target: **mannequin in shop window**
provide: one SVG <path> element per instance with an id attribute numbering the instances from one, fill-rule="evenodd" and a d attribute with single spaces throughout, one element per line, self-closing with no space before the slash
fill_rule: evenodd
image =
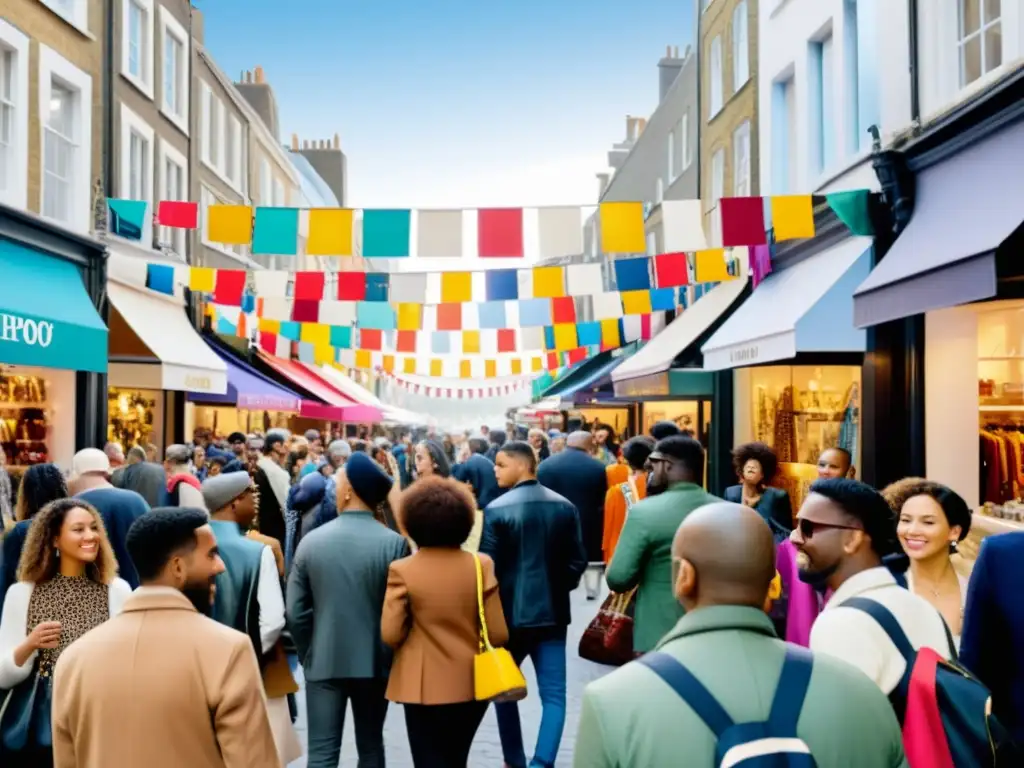
<path id="1" fill-rule="evenodd" d="M 784 540 L 792 529 L 792 509 L 788 493 L 783 489 L 769 486 L 777 471 L 778 461 L 774 452 L 767 444 L 760 442 L 751 442 L 736 447 L 733 452 L 733 466 L 740 483 L 726 488 L 725 499 L 754 509 L 769 523 L 777 542 Z"/>

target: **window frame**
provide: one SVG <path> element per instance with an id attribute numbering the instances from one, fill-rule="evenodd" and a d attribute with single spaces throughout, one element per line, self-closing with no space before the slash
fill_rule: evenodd
<path id="1" fill-rule="evenodd" d="M 709 65 L 709 97 L 708 101 L 709 115 L 709 121 L 719 114 L 724 107 L 724 59 L 722 39 L 720 34 L 712 39 L 710 46 Z M 717 83 L 717 105 L 716 102 L 716 81 Z"/>
<path id="2" fill-rule="evenodd" d="M 28 159 L 30 98 L 29 83 L 30 53 L 30 38 L 4 19 L 0 19 L 0 56 L 10 53 L 12 62 L 11 83 L 11 105 L 13 113 L 11 143 L 5 151 L 11 153 L 4 166 L 9 169 L 11 182 L 9 188 L 0 179 L 0 201 L 15 208 L 25 209 L 28 205 Z"/>
<path id="3" fill-rule="evenodd" d="M 675 157 L 676 126 L 673 126 L 668 135 L 667 140 L 667 148 L 666 179 L 669 186 L 678 178 L 678 174 L 674 173 Z"/>
<path id="4" fill-rule="evenodd" d="M 692 152 L 690 151 L 689 134 L 689 128 L 690 110 L 688 108 L 680 119 L 681 133 L 682 159 L 683 163 L 682 167 L 684 173 L 692 165 L 693 159 Z"/>
<path id="5" fill-rule="evenodd" d="M 159 200 L 182 200 L 186 201 L 190 199 L 189 167 L 187 157 L 163 137 L 158 139 L 158 154 L 157 158 L 159 181 Z M 180 256 L 187 257 L 187 231 L 177 228 L 161 227 L 161 231 L 159 236 L 160 242 L 170 244 Z M 181 190 L 178 197 L 173 197 L 168 190 L 167 166 L 169 162 L 178 166 L 181 172 Z"/>
<path id="6" fill-rule="evenodd" d="M 733 89 L 734 94 L 740 91 L 750 80 L 749 27 L 749 8 L 746 0 L 741 0 L 734 8 L 732 17 Z M 737 21 L 742 18 L 742 42 L 737 34 Z M 742 79 L 740 79 L 740 69 L 737 65 L 741 60 L 744 64 Z"/>
<path id="7" fill-rule="evenodd" d="M 719 202 L 725 195 L 725 147 L 720 147 L 711 154 L 711 197 L 713 206 L 717 207 Z M 721 166 L 720 170 L 716 167 L 718 158 L 721 158 Z M 720 183 L 716 184 L 716 180 L 720 177 Z M 720 187 L 716 194 L 716 186 Z"/>
<path id="8" fill-rule="evenodd" d="M 121 76 L 129 83 L 150 100 L 154 100 L 154 71 L 156 18 L 154 4 L 154 0 L 122 0 L 121 39 Z M 134 3 L 145 15 L 142 25 L 142 30 L 147 39 L 140 53 L 141 77 L 132 73 L 130 67 L 130 29 L 131 7 Z"/>
<path id="9" fill-rule="evenodd" d="M 132 199 L 131 137 L 134 132 L 147 143 L 146 159 L 143 168 L 148 171 L 142 181 L 143 193 L 142 199 L 147 202 L 147 213 L 142 232 L 141 242 L 148 247 L 152 244 L 153 221 L 155 209 L 154 190 L 154 177 L 157 153 L 155 129 L 123 103 L 121 105 L 119 159 L 120 167 L 118 193 L 123 198 Z"/>
<path id="10" fill-rule="evenodd" d="M 189 136 L 189 116 L 190 104 L 189 69 L 188 62 L 191 55 L 189 35 L 182 23 L 162 5 L 159 9 L 160 49 L 160 112 L 182 132 L 185 136 Z M 167 101 L 165 69 L 167 65 L 167 50 L 166 41 L 168 36 L 174 39 L 180 46 L 181 57 L 177 64 L 175 75 L 175 85 L 179 99 L 179 111 L 175 111 L 173 105 L 168 105 Z"/>
<path id="11" fill-rule="evenodd" d="M 751 120 L 745 120 L 735 129 L 732 136 L 733 148 L 733 196 L 740 197 L 752 197 L 751 139 Z M 741 161 L 740 148 L 745 145 L 745 162 L 741 164 L 745 166 L 745 194 L 740 194 L 740 171 Z"/>
<path id="12" fill-rule="evenodd" d="M 978 83 L 982 82 L 994 72 L 1001 70 L 1006 62 L 1005 18 L 1006 10 L 1003 6 L 1003 0 L 1000 0 L 999 16 L 993 21 L 985 19 L 985 0 L 978 0 L 979 28 L 970 34 L 964 34 L 964 12 L 965 0 L 956 0 L 954 11 L 956 17 L 955 28 L 957 55 L 956 59 L 958 92 L 962 92 Z M 990 29 L 998 26 L 1000 33 L 1000 62 L 991 69 L 985 70 L 986 34 Z M 965 48 L 967 43 L 976 37 L 979 42 L 979 64 L 980 68 L 978 76 L 969 82 L 965 81 Z"/>
<path id="13" fill-rule="evenodd" d="M 70 12 L 61 6 L 59 0 L 40 0 L 38 1 L 60 18 L 86 36 L 91 36 L 88 20 L 89 0 L 70 0 L 71 6 Z"/>
<path id="14" fill-rule="evenodd" d="M 92 230 L 92 177 L 91 173 L 92 153 L 92 76 L 74 65 L 55 50 L 41 43 L 38 47 L 38 107 L 40 116 L 48 114 L 53 81 L 58 80 L 65 87 L 76 93 L 75 107 L 76 129 L 75 143 L 77 148 L 71 170 L 72 177 L 70 185 L 69 220 L 63 221 L 44 213 L 46 178 L 45 152 L 47 127 L 44 119 L 39 119 L 40 143 L 40 194 L 39 215 L 46 219 L 78 232 L 87 233 Z"/>

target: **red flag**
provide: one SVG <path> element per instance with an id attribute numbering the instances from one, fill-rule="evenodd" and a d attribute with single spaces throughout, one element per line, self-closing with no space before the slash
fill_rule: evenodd
<path id="1" fill-rule="evenodd" d="M 157 220 L 160 225 L 174 228 L 191 229 L 196 229 L 198 224 L 198 206 L 197 202 L 181 201 L 162 201 L 158 203 Z"/>

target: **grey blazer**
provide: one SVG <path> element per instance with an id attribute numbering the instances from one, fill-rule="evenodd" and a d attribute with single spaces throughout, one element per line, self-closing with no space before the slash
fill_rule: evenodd
<path id="1" fill-rule="evenodd" d="M 288 624 L 307 680 L 317 681 L 334 679 L 387 677 L 391 663 L 391 650 L 381 641 L 381 617 L 390 563 L 411 554 L 406 539 L 375 520 L 370 513 L 347 511 L 311 532 L 300 541 L 288 579 L 286 594 Z"/>

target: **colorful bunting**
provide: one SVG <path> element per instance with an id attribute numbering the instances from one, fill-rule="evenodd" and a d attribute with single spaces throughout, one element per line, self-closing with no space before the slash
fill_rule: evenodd
<path id="1" fill-rule="evenodd" d="M 212 242 L 231 245 L 250 245 L 253 232 L 253 210 L 251 206 L 237 205 L 210 205 L 206 210 L 207 230 L 207 237 Z"/>
<path id="2" fill-rule="evenodd" d="M 565 269 L 560 266 L 548 266 L 546 267 L 535 267 L 532 272 L 533 280 L 533 298 L 537 299 L 546 298 L 553 298 L 565 296 Z"/>
<path id="3" fill-rule="evenodd" d="M 338 284 L 337 299 L 343 301 L 361 301 L 366 299 L 366 273 L 360 272 L 339 272 L 337 275 Z"/>
<path id="4" fill-rule="evenodd" d="M 161 293 L 173 296 L 175 292 L 174 288 L 175 272 L 174 267 L 167 265 L 149 263 L 147 266 L 146 287 L 151 290 Z"/>
<path id="5" fill-rule="evenodd" d="M 480 331 L 474 330 L 464 330 L 462 333 L 462 354 L 479 354 L 481 350 L 481 338 Z"/>
<path id="6" fill-rule="evenodd" d="M 571 297 L 560 297 L 552 299 L 552 322 L 556 324 L 563 323 L 576 323 L 576 309 L 575 300 Z"/>
<path id="7" fill-rule="evenodd" d="M 157 220 L 160 225 L 173 228 L 196 229 L 198 225 L 198 203 L 186 201 L 160 201 L 157 208 Z"/>
<path id="8" fill-rule="evenodd" d="M 538 208 L 539 259 L 559 258 L 583 253 L 583 232 L 580 209 L 575 207 Z"/>
<path id="9" fill-rule="evenodd" d="M 649 258 L 634 258 L 632 259 L 621 259 L 614 261 L 617 288 L 620 292 L 646 290 L 651 287 L 649 268 Z"/>
<path id="10" fill-rule="evenodd" d="M 642 202 L 609 202 L 599 204 L 599 217 L 601 240 L 601 249 L 605 254 L 646 253 L 646 237 Z"/>
<path id="11" fill-rule="evenodd" d="M 724 249 L 708 249 L 695 253 L 695 273 L 696 281 L 700 283 L 725 281 L 732 278 L 728 271 L 728 266 L 726 262 Z"/>
<path id="12" fill-rule="evenodd" d="M 523 213 L 521 208 L 504 208 L 500 209 L 478 209 L 478 257 L 483 258 L 522 258 L 524 254 L 523 231 Z"/>
<path id="13" fill-rule="evenodd" d="M 407 258 L 410 254 L 411 211 L 407 209 L 363 209 L 363 257 L 368 258 Z"/>
<path id="14" fill-rule="evenodd" d="M 257 207 L 255 213 L 252 236 L 252 254 L 296 255 L 298 251 L 299 210 L 294 208 L 269 207 Z"/>
<path id="15" fill-rule="evenodd" d="M 652 310 L 651 295 L 651 291 L 648 290 L 622 291 L 622 299 L 623 311 L 625 315 L 636 315 L 649 314 Z"/>
<path id="16" fill-rule="evenodd" d="M 512 352 L 516 351 L 516 331 L 513 329 L 502 329 L 497 331 L 497 350 L 499 353 L 506 352 Z"/>
<path id="17" fill-rule="evenodd" d="M 218 271 L 212 268 L 192 267 L 189 271 L 189 281 L 188 286 L 191 291 L 202 293 L 212 293 L 215 287 L 216 273 Z"/>
<path id="18" fill-rule="evenodd" d="M 422 329 L 422 305 L 413 303 L 401 303 L 397 305 L 397 331 L 416 331 Z"/>
<path id="19" fill-rule="evenodd" d="M 295 273 L 294 298 L 298 300 L 322 300 L 324 297 L 325 282 L 326 274 L 323 272 L 304 271 Z"/>
<path id="20" fill-rule="evenodd" d="M 815 237 L 815 226 L 812 197 L 805 195 L 789 195 L 787 196 L 772 196 L 771 201 L 771 215 L 775 242 L 781 242 L 787 240 Z"/>
<path id="21" fill-rule="evenodd" d="M 240 306 L 246 280 L 246 272 L 242 270 L 217 269 L 216 273 L 213 297 L 215 303 L 227 306 Z"/>
<path id="22" fill-rule="evenodd" d="M 353 228 L 354 212 L 350 209 L 328 209 L 318 208 L 309 210 L 308 221 L 308 233 L 306 245 L 306 254 L 312 256 L 326 256 L 349 257 L 353 255 Z"/>
<path id="23" fill-rule="evenodd" d="M 735 197 L 720 199 L 722 226 L 722 246 L 728 247 L 751 246 L 767 242 L 767 238 L 764 217 L 764 203 L 762 197 Z"/>
<path id="24" fill-rule="evenodd" d="M 666 253 L 654 257 L 655 276 L 658 287 L 662 288 L 683 286 L 688 284 L 688 258 L 686 253 Z"/>
<path id="25" fill-rule="evenodd" d="M 147 204 L 145 201 L 128 200 L 108 198 L 107 202 L 110 215 L 108 227 L 111 232 L 126 239 L 140 241 L 145 228 Z"/>
<path id="26" fill-rule="evenodd" d="M 457 303 L 453 304 L 439 304 L 437 307 L 437 329 L 443 331 L 454 331 L 462 329 L 462 304 Z"/>
<path id="27" fill-rule="evenodd" d="M 471 302 L 473 297 L 473 287 L 472 283 L 473 273 L 469 272 L 442 272 L 441 277 L 441 303 L 450 303 Z"/>
<path id="28" fill-rule="evenodd" d="M 517 270 L 510 269 L 506 270 L 490 270 L 485 272 L 486 296 L 488 301 L 516 300 L 519 298 Z"/>
<path id="29" fill-rule="evenodd" d="M 461 258 L 463 254 L 463 212 L 459 210 L 419 210 L 417 218 L 417 257 L 422 258 Z"/>
<path id="30" fill-rule="evenodd" d="M 703 203 L 699 200 L 666 200 L 661 202 L 661 218 L 663 234 L 663 250 L 668 253 L 693 251 L 707 249 L 707 244 L 703 221 Z"/>

